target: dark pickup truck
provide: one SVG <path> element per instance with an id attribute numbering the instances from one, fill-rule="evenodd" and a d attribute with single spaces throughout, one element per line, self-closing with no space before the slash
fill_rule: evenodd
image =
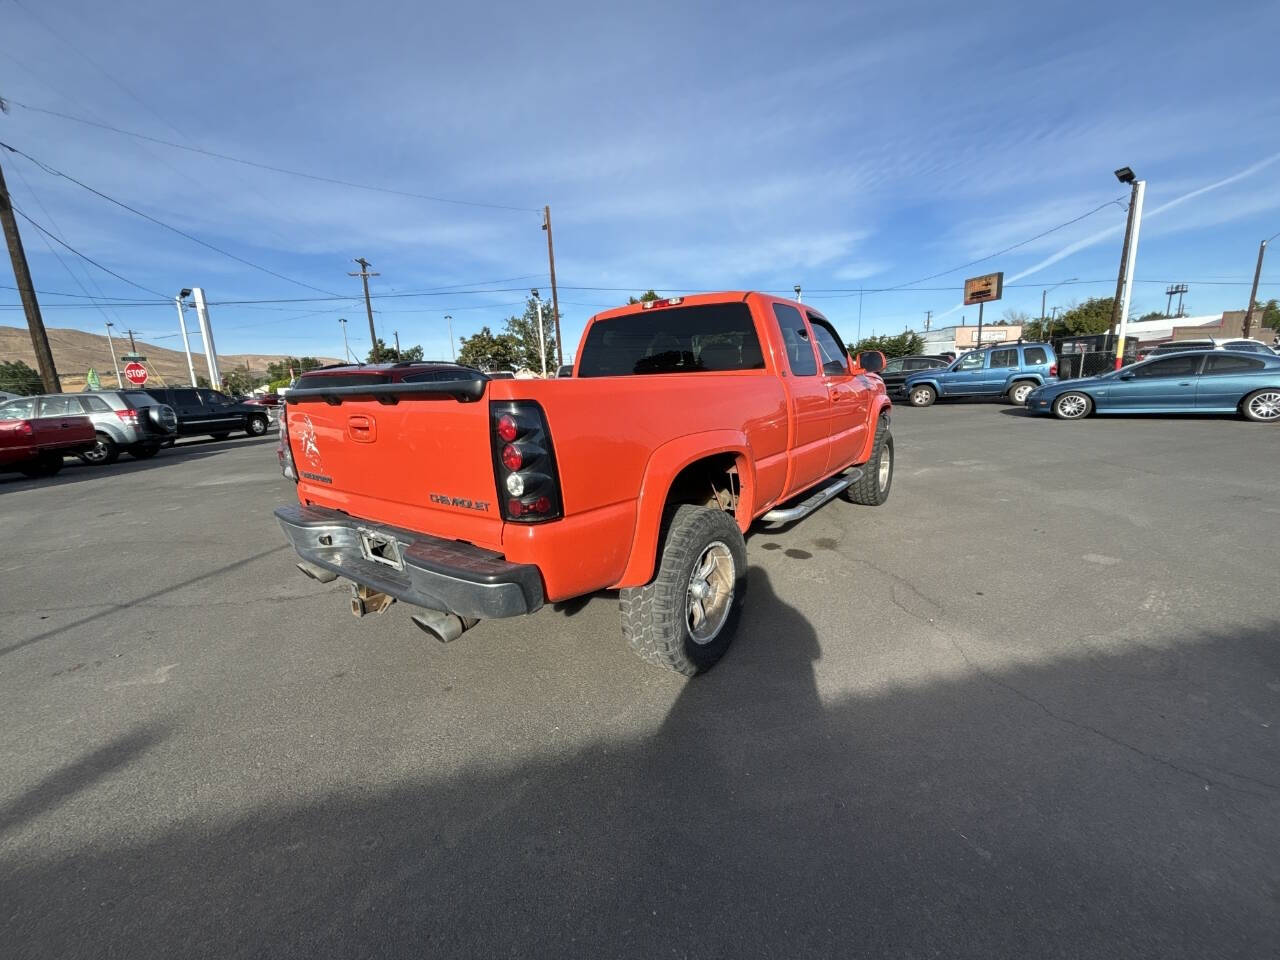
<path id="1" fill-rule="evenodd" d="M 50 476 L 62 469 L 64 456 L 80 454 L 93 448 L 97 440 L 93 424 L 87 416 L 79 415 L 40 417 L 29 416 L 35 405 L 33 398 L 22 398 L 0 405 L 0 470 L 16 470 L 30 477 Z"/>

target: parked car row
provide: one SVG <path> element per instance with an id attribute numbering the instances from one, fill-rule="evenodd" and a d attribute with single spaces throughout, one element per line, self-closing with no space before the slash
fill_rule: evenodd
<path id="1" fill-rule="evenodd" d="M 89 465 L 113 464 L 123 452 L 137 459 L 147 459 L 180 437 L 208 435 L 221 440 L 238 431 L 254 437 L 264 435 L 269 427 L 269 410 L 263 405 L 236 401 L 215 390 L 197 388 L 160 388 L 152 389 L 102 390 L 71 394 L 52 394 L 20 397 L 0 402 L 0 426 L 4 439 L 0 469 L 16 469 L 34 476 L 58 472 L 66 455 L 74 455 Z M 55 436 L 67 442 L 54 444 Z"/>
<path id="2" fill-rule="evenodd" d="M 896 375 L 885 376 L 891 396 L 925 408 L 942 398 L 961 397 L 1004 398 L 1034 414 L 1052 415 L 1062 419 L 1080 419 L 1092 413 L 1136 413 L 1237 414 L 1256 422 L 1280 422 L 1280 356 L 1260 341 L 1208 341 L 1161 345 L 1145 360 L 1096 376 L 1059 381 L 1056 354 L 1049 343 L 1004 344 L 967 353 L 948 365 L 902 373 L 908 362 L 931 359 L 922 357 L 904 357 Z"/>

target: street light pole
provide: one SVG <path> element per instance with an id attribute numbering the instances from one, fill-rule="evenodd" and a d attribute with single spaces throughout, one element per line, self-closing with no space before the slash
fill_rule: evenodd
<path id="1" fill-rule="evenodd" d="M 1131 184 L 1131 197 L 1128 209 L 1125 233 L 1115 295 L 1113 299 L 1113 311 L 1108 334 L 1115 335 L 1121 319 L 1120 307 L 1126 284 L 1126 268 L 1128 263 L 1130 246 L 1135 227 L 1135 215 L 1139 193 L 1139 184 L 1144 184 L 1143 180 L 1139 182 L 1131 168 L 1123 167 L 1115 171 L 1116 178 L 1122 183 Z"/>
<path id="2" fill-rule="evenodd" d="M 1041 329 L 1047 342 L 1051 340 L 1051 332 L 1046 324 L 1046 303 L 1047 293 L 1052 291 L 1065 284 L 1078 280 L 1078 278 L 1067 278 L 1067 279 L 1042 290 L 1042 308 L 1040 317 L 1041 323 Z"/>
<path id="3" fill-rule="evenodd" d="M 1260 242 L 1260 245 L 1250 294 L 1243 323 L 1242 334 L 1243 338 L 1248 339 L 1251 332 L 1253 311 L 1260 279 L 1266 247 L 1270 241 L 1280 236 L 1280 232 Z"/>
<path id="4" fill-rule="evenodd" d="M 532 289 L 531 293 L 536 305 L 536 309 L 538 321 L 539 344 L 542 376 L 545 380 L 547 374 L 546 359 L 546 352 L 544 336 L 542 303 L 537 289 Z"/>
<path id="5" fill-rule="evenodd" d="M 111 321 L 106 321 L 105 323 L 113 365 L 118 387 L 123 387 L 120 371 L 114 348 L 111 329 L 114 325 Z"/>
<path id="6" fill-rule="evenodd" d="M 344 348 L 344 360 L 349 362 L 351 358 L 347 337 L 347 322 L 345 318 L 339 318 L 339 322 L 341 326 L 343 336 Z"/>
<path id="7" fill-rule="evenodd" d="M 1119 307 L 1120 313 L 1116 351 L 1115 368 L 1120 369 L 1123 365 L 1124 345 L 1127 327 L 1127 318 L 1130 308 L 1133 283 L 1146 182 L 1137 179 L 1134 183 L 1129 220 L 1129 228 L 1126 235 L 1126 257 L 1122 267 L 1123 292 Z"/>
<path id="8" fill-rule="evenodd" d="M 196 387 L 197 381 L 190 347 L 188 333 L 185 326 L 184 298 L 191 294 L 191 290 L 184 288 L 175 299 L 178 311 L 183 346 L 189 373 L 191 386 Z"/>
<path id="9" fill-rule="evenodd" d="M 452 331 L 451 321 L 453 319 L 451 315 L 445 315 L 444 319 L 446 320 L 448 332 L 451 351 L 451 358 L 456 362 L 456 349 Z"/>

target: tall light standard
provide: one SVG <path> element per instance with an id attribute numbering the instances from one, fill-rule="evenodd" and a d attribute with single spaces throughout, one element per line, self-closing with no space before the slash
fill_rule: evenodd
<path id="1" fill-rule="evenodd" d="M 1269 242 L 1280 236 L 1280 231 L 1260 243 L 1257 261 L 1248 303 L 1243 323 L 1242 334 L 1243 338 L 1248 339 L 1251 332 L 1253 311 L 1260 279 L 1266 247 Z"/>
<path id="2" fill-rule="evenodd" d="M 340 323 L 343 335 L 344 349 L 344 360 L 349 362 L 351 358 L 347 337 L 347 320 L 344 318 L 339 318 L 338 322 Z"/>
<path id="3" fill-rule="evenodd" d="M 446 320 L 451 351 L 451 358 L 456 361 L 456 349 L 452 332 L 451 320 L 453 319 L 451 315 L 445 315 L 444 319 Z"/>
<path id="4" fill-rule="evenodd" d="M 1051 334 L 1046 325 L 1046 303 L 1047 293 L 1051 292 L 1064 284 L 1077 281 L 1080 278 L 1069 278 L 1048 288 L 1042 289 L 1042 308 L 1040 317 L 1041 323 L 1041 328 L 1045 335 L 1045 341 L 1051 340 Z"/>
<path id="5" fill-rule="evenodd" d="M 1115 369 L 1119 369 L 1123 364 L 1124 343 L 1131 297 L 1133 274 L 1135 267 L 1146 181 L 1137 179 L 1132 169 L 1126 166 L 1115 171 L 1116 178 L 1122 183 L 1131 184 L 1131 194 L 1123 249 L 1113 309 L 1111 332 L 1117 333 Z"/>
<path id="6" fill-rule="evenodd" d="M 795 284 L 793 288 L 796 298 L 797 302 L 802 302 L 802 288 L 800 284 Z"/>
<path id="7" fill-rule="evenodd" d="M 106 323 L 106 346 L 110 347 L 111 355 L 111 365 L 115 370 L 115 383 L 116 387 L 124 387 L 124 380 L 120 379 L 120 366 L 115 359 L 115 340 L 111 339 L 111 328 L 116 325 L 109 320 Z M 1257 288 L 1257 284 L 1254 284 L 1254 288 Z"/>
<path id="8" fill-rule="evenodd" d="M 185 326 L 185 298 L 191 295 L 192 291 L 188 288 L 183 288 L 175 299 L 177 306 L 180 323 L 180 329 L 184 351 L 189 372 L 191 386 L 195 387 L 197 382 L 189 341 L 188 333 Z"/>
<path id="9" fill-rule="evenodd" d="M 541 303 L 538 289 L 534 288 L 531 292 L 532 297 L 535 301 L 538 321 L 538 328 L 541 370 L 542 376 L 545 380 L 547 374 L 546 361 L 546 354 L 543 325 L 542 301 Z"/>

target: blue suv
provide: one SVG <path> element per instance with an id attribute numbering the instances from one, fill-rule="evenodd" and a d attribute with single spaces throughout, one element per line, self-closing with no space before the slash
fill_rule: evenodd
<path id="1" fill-rule="evenodd" d="M 1022 405 L 1033 390 L 1057 377 L 1057 358 L 1051 344 L 1022 342 L 989 347 L 964 354 L 944 369 L 923 371 L 908 376 L 898 392 L 914 407 L 928 407 L 941 397 L 1004 397 L 1014 404 Z"/>

